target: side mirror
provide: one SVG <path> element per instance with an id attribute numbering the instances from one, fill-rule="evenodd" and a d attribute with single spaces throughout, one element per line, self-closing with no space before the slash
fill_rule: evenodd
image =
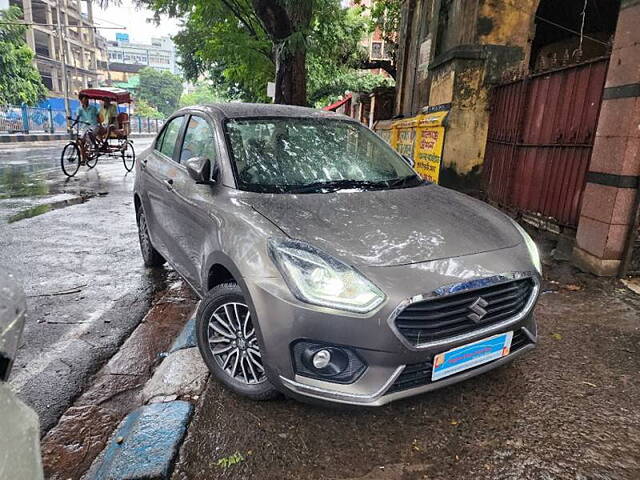
<path id="1" fill-rule="evenodd" d="M 411 158 L 406 155 L 402 154 L 404 155 L 401 155 L 403 159 L 407 164 L 413 168 L 414 166 L 415 168 L 415 163 Z"/>
<path id="2" fill-rule="evenodd" d="M 188 159 L 185 164 L 187 171 L 192 179 L 198 184 L 214 184 L 217 176 L 217 165 L 215 162 L 212 167 L 212 163 L 208 158 L 202 157 L 193 157 Z"/>

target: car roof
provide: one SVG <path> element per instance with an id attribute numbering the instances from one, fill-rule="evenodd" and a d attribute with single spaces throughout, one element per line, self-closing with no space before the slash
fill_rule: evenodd
<path id="1" fill-rule="evenodd" d="M 231 119 L 255 117 L 288 117 L 311 118 L 332 118 L 354 120 L 346 115 L 311 108 L 288 105 L 249 103 L 231 102 L 227 103 L 208 104 L 192 106 L 184 110 L 201 110 L 223 119 Z"/>

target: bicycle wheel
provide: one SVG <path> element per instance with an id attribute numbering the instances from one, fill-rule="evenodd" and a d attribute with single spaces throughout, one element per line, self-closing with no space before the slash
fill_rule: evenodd
<path id="1" fill-rule="evenodd" d="M 73 177 L 77 172 L 79 168 L 80 164 L 81 156 L 80 150 L 77 145 L 73 142 L 67 144 L 64 148 L 62 152 L 61 159 L 61 166 L 64 174 L 69 177 Z"/>
<path id="2" fill-rule="evenodd" d="M 96 144 L 90 141 L 86 141 L 84 146 L 85 162 L 88 168 L 91 169 L 95 167 L 98 160 L 99 154 Z"/>
<path id="3" fill-rule="evenodd" d="M 129 172 L 134 168 L 135 162 L 135 151 L 133 145 L 131 141 L 126 141 L 121 151 L 122 158 L 125 169 Z"/>
<path id="4" fill-rule="evenodd" d="M 89 169 L 90 169 L 94 168 L 97 164 L 98 158 L 98 156 L 97 152 L 91 151 L 86 151 L 86 164 Z"/>

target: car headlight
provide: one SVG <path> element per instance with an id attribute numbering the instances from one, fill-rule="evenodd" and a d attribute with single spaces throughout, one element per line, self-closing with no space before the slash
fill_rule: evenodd
<path id="1" fill-rule="evenodd" d="M 532 261 L 538 273 L 542 274 L 542 268 L 540 255 L 537 246 L 529 234 L 525 231 L 523 227 L 514 220 L 512 222 L 523 238 L 526 246 L 528 250 Z"/>
<path id="2" fill-rule="evenodd" d="M 292 293 L 300 300 L 307 303 L 358 313 L 365 313 L 374 309 L 384 301 L 385 297 L 384 293 L 353 268 L 304 242 L 284 240 L 270 240 L 269 245 L 269 250 L 276 265 L 279 269 Z"/>

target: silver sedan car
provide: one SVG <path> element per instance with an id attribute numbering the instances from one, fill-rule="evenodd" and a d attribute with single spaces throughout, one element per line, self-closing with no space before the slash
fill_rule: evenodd
<path id="1" fill-rule="evenodd" d="M 408 163 L 373 132 L 349 117 L 300 107 L 241 104 L 225 104 L 185 108 L 172 116 L 136 166 L 135 203 L 142 254 L 147 267 L 169 263 L 202 298 L 197 314 L 197 338 L 202 357 L 215 377 L 232 390 L 255 399 L 269 399 L 281 391 L 290 396 L 359 405 L 380 405 L 458 382 L 500 366 L 534 348 L 538 336 L 532 311 L 539 293 L 541 266 L 535 243 L 519 225 L 499 211 L 475 199 L 421 180 Z"/>

